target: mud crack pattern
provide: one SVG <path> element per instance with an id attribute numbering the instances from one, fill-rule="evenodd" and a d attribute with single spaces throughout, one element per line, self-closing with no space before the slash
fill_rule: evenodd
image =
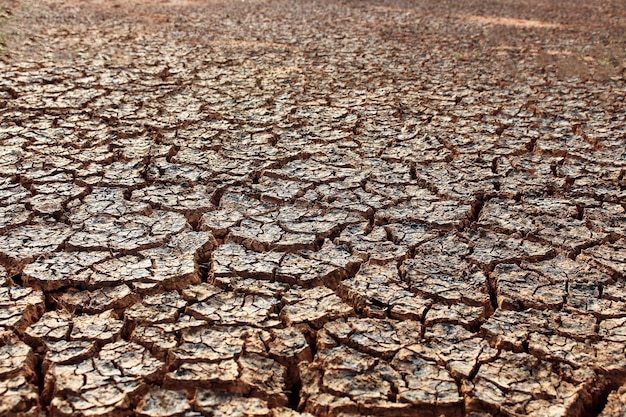
<path id="1" fill-rule="evenodd" d="M 0 416 L 416 416 L 490 417 L 501 416 L 622 416 L 626 409 L 626 94 L 624 75 L 625 18 L 619 1 L 564 6 L 558 1 L 502 2 L 306 1 L 193 1 L 83 2 L 46 0 L 5 3 L 7 43 L 0 67 Z"/>

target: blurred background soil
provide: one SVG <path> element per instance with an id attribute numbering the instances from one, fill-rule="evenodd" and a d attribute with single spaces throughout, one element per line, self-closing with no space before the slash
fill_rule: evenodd
<path id="1" fill-rule="evenodd" d="M 308 1 L 260 0 L 154 0 L 118 1 L 0 0 L 3 52 L 5 60 L 64 61 L 100 54 L 112 60 L 124 58 L 128 46 L 154 36 L 161 37 L 163 42 L 174 40 L 195 47 L 232 47 L 259 52 L 264 46 L 286 47 L 288 53 L 308 53 L 319 43 L 319 36 L 334 37 L 327 47 L 341 49 L 340 39 L 355 34 L 376 43 L 392 45 L 402 51 L 418 43 L 427 44 L 434 57 L 460 62 L 505 80 L 543 72 L 553 73 L 560 79 L 605 80 L 612 77 L 623 77 L 625 69 L 626 11 L 623 0 L 567 2 L 552 0 L 433 1 L 379 0 Z"/>

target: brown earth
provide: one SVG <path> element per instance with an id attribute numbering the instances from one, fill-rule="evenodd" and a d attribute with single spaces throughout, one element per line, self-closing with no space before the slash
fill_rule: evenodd
<path id="1" fill-rule="evenodd" d="M 34 1 L 2 0 L 0 81 L 0 416 L 474 416 L 626 416 L 626 11 L 623 1 L 367 1 L 262 1 Z"/>

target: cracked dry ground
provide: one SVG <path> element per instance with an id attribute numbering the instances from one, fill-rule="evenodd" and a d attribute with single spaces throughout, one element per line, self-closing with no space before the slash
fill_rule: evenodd
<path id="1" fill-rule="evenodd" d="M 556 2 L 475 2 L 461 6 L 438 2 L 327 1 L 85 2 L 3 2 L 12 17 L 5 26 L 8 42 L 0 69 L 0 412 L 2 416 L 469 416 L 622 416 L 626 414 L 626 92 L 623 69 L 624 18 L 619 2 L 587 2 L 565 9 Z"/>

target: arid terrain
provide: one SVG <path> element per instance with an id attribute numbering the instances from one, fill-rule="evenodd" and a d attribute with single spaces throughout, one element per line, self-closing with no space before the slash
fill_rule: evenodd
<path id="1" fill-rule="evenodd" d="M 569 417 L 626 415 L 626 6 L 623 0 L 565 2 L 557 0 L 292 0 L 120 1 L 0 0 L 0 416 L 220 416 L 291 417 L 332 416 Z"/>

